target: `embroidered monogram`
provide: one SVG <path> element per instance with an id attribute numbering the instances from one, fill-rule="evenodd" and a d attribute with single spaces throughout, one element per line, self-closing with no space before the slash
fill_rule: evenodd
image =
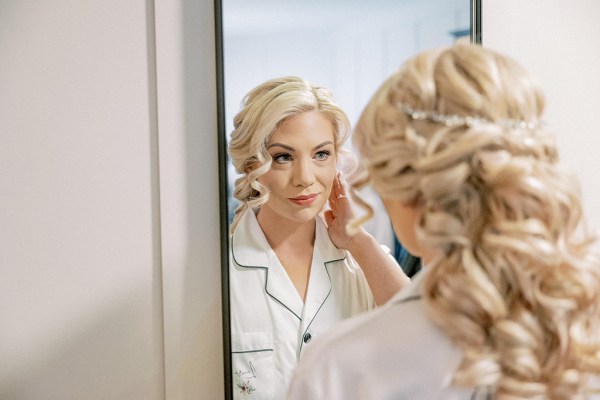
<path id="1" fill-rule="evenodd" d="M 244 370 L 240 369 L 234 371 L 234 374 L 237 378 L 238 382 L 236 384 L 240 391 L 241 395 L 249 394 L 253 393 L 256 389 L 252 383 L 256 378 L 255 369 L 252 363 L 253 362 L 249 362 L 249 369 Z"/>

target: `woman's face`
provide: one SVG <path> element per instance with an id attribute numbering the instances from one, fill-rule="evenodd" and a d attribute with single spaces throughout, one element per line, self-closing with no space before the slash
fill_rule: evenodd
<path id="1" fill-rule="evenodd" d="M 273 160 L 271 169 L 259 178 L 259 182 L 268 188 L 270 192 L 269 199 L 262 207 L 260 212 L 264 217 L 268 215 L 274 218 L 282 218 L 297 222 L 305 222 L 310 221 L 321 211 L 328 199 L 336 172 L 336 157 L 334 132 L 332 123 L 318 111 L 310 111 L 288 118 L 272 136 L 267 145 L 268 150 Z"/>

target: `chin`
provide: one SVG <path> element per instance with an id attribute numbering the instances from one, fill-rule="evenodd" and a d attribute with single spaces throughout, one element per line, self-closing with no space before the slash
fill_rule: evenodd
<path id="1" fill-rule="evenodd" d="M 295 214 L 293 219 L 297 222 L 309 222 L 315 219 L 319 214 L 318 212 L 310 211 L 312 212 L 303 211 L 302 212 Z"/>
<path id="2" fill-rule="evenodd" d="M 322 207 L 313 206 L 313 207 L 303 209 L 295 212 L 291 215 L 291 219 L 297 222 L 308 222 L 314 220 L 319 214 L 322 209 Z"/>

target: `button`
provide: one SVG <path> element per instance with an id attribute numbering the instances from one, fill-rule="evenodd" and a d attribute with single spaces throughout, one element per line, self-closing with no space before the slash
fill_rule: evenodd
<path id="1" fill-rule="evenodd" d="M 312 336 L 310 333 L 306 333 L 303 338 L 304 343 L 308 343 L 311 340 Z"/>

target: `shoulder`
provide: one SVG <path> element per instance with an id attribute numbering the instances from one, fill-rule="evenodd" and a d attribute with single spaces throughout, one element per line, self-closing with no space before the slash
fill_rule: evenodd
<path id="1" fill-rule="evenodd" d="M 436 391 L 429 385 L 438 386 L 439 390 L 448 386 L 453 372 L 460 362 L 460 353 L 437 327 L 427 317 L 423 303 L 419 297 L 411 295 L 411 290 L 404 290 L 385 305 L 366 314 L 344 321 L 319 342 L 315 342 L 300 359 L 290 391 L 292 400 L 303 398 L 356 398 L 356 393 L 370 393 L 371 398 L 390 398 L 394 396 L 402 398 L 440 398 L 430 395 Z M 296 392 L 303 395 L 294 398 Z M 422 393 L 429 390 L 434 392 Z"/>
<path id="2" fill-rule="evenodd" d="M 261 267 L 266 265 L 268 261 L 268 252 L 270 247 L 252 209 L 247 209 L 241 217 L 236 228 L 230 236 L 229 241 L 229 260 L 231 266 L 250 267 Z"/>
<path id="3" fill-rule="evenodd" d="M 398 362 L 408 362 L 408 358 L 414 357 L 421 358 L 422 354 L 412 351 L 426 340 L 432 340 L 446 342 L 445 337 L 433 324 L 427 316 L 422 302 L 419 297 L 408 296 L 404 298 L 399 297 L 391 300 L 386 304 L 371 311 L 341 322 L 321 341 L 314 344 L 303 360 L 307 363 L 321 363 L 325 355 L 333 363 L 347 364 L 357 355 L 347 349 L 356 348 L 369 359 L 374 361 L 382 354 L 391 350 L 400 357 Z M 403 346 L 408 343 L 412 343 L 412 346 Z"/>

